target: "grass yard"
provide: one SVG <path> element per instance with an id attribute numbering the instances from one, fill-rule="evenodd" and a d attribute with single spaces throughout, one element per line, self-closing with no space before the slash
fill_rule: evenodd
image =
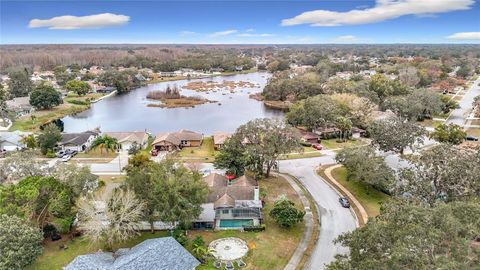
<path id="1" fill-rule="evenodd" d="M 283 269 L 288 262 L 302 236 L 305 227 L 303 223 L 297 225 L 289 229 L 281 228 L 275 224 L 268 214 L 274 202 L 279 195 L 285 194 L 287 198 L 294 202 L 297 207 L 302 208 L 301 201 L 296 193 L 284 178 L 272 178 L 274 177 L 259 181 L 262 192 L 266 192 L 265 202 L 266 202 L 263 212 L 264 221 L 266 225 L 266 230 L 262 232 L 243 232 L 230 230 L 217 232 L 211 231 L 190 231 L 188 236 L 192 239 L 199 235 L 203 237 L 207 245 L 213 240 L 226 237 L 237 237 L 246 241 L 250 248 L 248 255 L 244 260 L 247 264 L 246 269 L 268 269 L 270 270 Z M 196 269 L 205 270 L 216 269 L 209 265 L 202 265 Z"/>
<path id="2" fill-rule="evenodd" d="M 65 99 L 64 97 L 64 102 L 74 104 L 83 105 L 87 105 L 91 103 L 91 101 L 95 100 L 105 95 L 106 94 L 98 93 L 89 93 L 83 96 L 80 96 L 74 93 L 69 93 L 67 97 Z"/>
<path id="3" fill-rule="evenodd" d="M 214 150 L 214 146 L 213 137 L 205 137 L 200 147 L 186 147 L 179 151 L 178 154 L 178 158 L 179 156 L 182 160 L 189 161 L 193 161 L 200 162 L 198 161 L 207 162 L 213 162 L 215 158 L 216 151 Z"/>
<path id="4" fill-rule="evenodd" d="M 378 215 L 380 211 L 380 203 L 387 201 L 390 197 L 386 194 L 377 190 L 370 186 L 360 182 L 352 181 L 347 181 L 347 171 L 345 167 L 340 167 L 332 170 L 332 174 L 335 179 L 342 185 L 346 188 L 358 199 L 365 209 L 369 217 L 373 217 Z"/>
<path id="5" fill-rule="evenodd" d="M 367 143 L 365 141 L 360 139 L 348 140 L 345 142 L 338 142 L 337 139 L 329 139 L 327 140 L 321 140 L 321 145 L 330 150 L 337 149 L 352 147 L 364 145 Z"/>
<path id="6" fill-rule="evenodd" d="M 437 121 L 430 119 L 425 119 L 425 120 L 417 122 L 418 125 L 425 127 L 431 127 L 435 128 L 440 125 L 444 123 L 443 121 Z"/>
<path id="7" fill-rule="evenodd" d="M 60 270 L 74 259 L 76 256 L 84 254 L 93 253 L 103 248 L 101 244 L 94 244 L 82 238 L 77 238 L 70 240 L 68 236 L 64 236 L 61 240 L 54 242 L 49 241 L 45 243 L 43 254 L 39 257 L 35 263 L 26 268 L 26 270 Z M 146 232 L 142 233 L 141 235 L 130 240 L 123 244 L 114 245 L 115 250 L 119 248 L 128 247 L 132 247 L 142 242 L 147 239 L 169 236 L 169 232 L 164 231 L 154 233 Z M 68 249 L 64 250 L 60 249 L 60 245 L 67 245 Z"/>
<path id="8" fill-rule="evenodd" d="M 322 156 L 321 152 L 312 148 L 313 147 L 305 147 L 304 152 L 302 153 L 294 153 L 285 155 L 279 158 L 281 160 L 294 159 L 309 158 L 314 157 L 318 157 Z"/>
<path id="9" fill-rule="evenodd" d="M 74 157 L 77 158 L 94 158 L 92 159 L 99 158 L 112 159 L 118 156 L 118 153 L 114 151 L 109 151 L 97 149 L 93 149 L 83 153 L 79 153 Z"/>

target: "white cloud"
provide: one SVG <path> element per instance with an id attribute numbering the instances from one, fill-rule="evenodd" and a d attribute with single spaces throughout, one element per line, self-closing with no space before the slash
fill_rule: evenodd
<path id="1" fill-rule="evenodd" d="M 344 43 L 354 42 L 358 41 L 358 38 L 356 36 L 350 35 L 342 35 L 344 36 L 340 36 L 336 37 L 333 41 L 335 42 Z"/>
<path id="2" fill-rule="evenodd" d="M 272 34 L 265 33 L 261 34 L 257 34 L 247 33 L 244 33 L 236 35 L 239 37 L 270 37 L 274 35 Z"/>
<path id="3" fill-rule="evenodd" d="M 54 17 L 49 19 L 32 19 L 29 23 L 29 27 L 32 28 L 47 27 L 50 29 L 54 29 L 69 30 L 74 29 L 95 28 L 99 28 L 117 26 L 122 25 L 128 23 L 130 17 L 125 15 L 120 15 L 109 13 L 98 14 L 85 16 L 70 16 L 70 15 Z"/>
<path id="4" fill-rule="evenodd" d="M 286 26 L 304 24 L 309 24 L 313 26 L 329 26 L 352 25 L 373 23 L 396 18 L 407 15 L 413 15 L 422 16 L 459 10 L 466 10 L 471 8 L 474 4 L 474 0 L 376 0 L 375 6 L 371 8 L 361 9 L 355 9 L 345 12 L 340 12 L 325 10 L 315 10 L 302 13 L 292 18 L 282 20 L 282 25 Z"/>
<path id="5" fill-rule="evenodd" d="M 461 40 L 480 40 L 480 32 L 457 32 L 459 33 L 455 33 L 449 36 L 447 36 L 448 39 Z"/>
<path id="6" fill-rule="evenodd" d="M 247 32 L 253 32 L 256 30 L 254 29 L 250 28 L 245 31 Z"/>
<path id="7" fill-rule="evenodd" d="M 230 35 L 239 32 L 236 30 L 224 30 L 226 31 L 215 32 L 209 35 L 211 37 L 217 37 Z"/>
<path id="8" fill-rule="evenodd" d="M 191 31 L 181 31 L 179 34 L 182 36 L 194 35 L 198 33 Z"/>

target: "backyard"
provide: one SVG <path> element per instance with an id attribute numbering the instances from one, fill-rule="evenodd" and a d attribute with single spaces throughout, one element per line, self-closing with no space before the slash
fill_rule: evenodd
<path id="1" fill-rule="evenodd" d="M 216 151 L 214 149 L 214 144 L 213 137 L 205 137 L 200 147 L 185 147 L 178 152 L 178 157 L 184 161 L 203 162 L 213 162 L 215 158 Z"/>

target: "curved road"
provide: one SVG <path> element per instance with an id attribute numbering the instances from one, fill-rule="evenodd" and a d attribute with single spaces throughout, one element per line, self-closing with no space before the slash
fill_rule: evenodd
<path id="1" fill-rule="evenodd" d="M 321 156 L 323 157 L 280 161 L 279 168 L 280 172 L 287 173 L 296 177 L 310 193 L 316 203 L 319 213 L 321 224 L 319 238 L 312 254 L 304 269 L 324 269 L 324 266 L 334 260 L 335 254 L 343 254 L 349 251 L 348 249 L 332 242 L 335 238 L 345 232 L 353 231 L 356 227 L 357 221 L 351 211 L 342 207 L 338 201 L 339 196 L 337 192 L 326 183 L 322 178 L 318 176 L 314 170 L 320 164 L 330 164 L 335 163 L 333 155 Z"/>

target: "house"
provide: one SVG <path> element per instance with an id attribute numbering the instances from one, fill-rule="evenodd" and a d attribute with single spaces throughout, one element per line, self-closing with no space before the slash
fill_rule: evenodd
<path id="1" fill-rule="evenodd" d="M 98 93 L 110 93 L 117 90 L 115 87 L 99 87 L 101 88 L 97 88 L 96 91 Z"/>
<path id="2" fill-rule="evenodd" d="M 120 145 L 120 149 L 128 151 L 132 145 L 132 144 L 136 143 L 136 144 L 141 146 L 142 150 L 146 145 L 148 141 L 148 134 L 144 131 L 142 132 L 105 132 L 102 134 L 115 138 Z"/>
<path id="3" fill-rule="evenodd" d="M 155 139 L 152 144 L 153 148 L 159 151 L 170 151 L 179 150 L 185 147 L 193 147 L 200 146 L 202 142 L 203 138 L 203 134 L 191 131 L 186 130 L 182 130 L 177 132 L 165 132 L 157 134 Z"/>
<path id="4" fill-rule="evenodd" d="M 365 137 L 367 133 L 366 130 L 356 127 L 353 127 L 351 131 L 352 135 L 352 138 L 359 139 L 357 138 Z"/>
<path id="5" fill-rule="evenodd" d="M 23 137 L 28 135 L 31 133 L 27 133 L 19 131 L 15 131 L 13 132 L 0 132 L 0 151 L 14 151 L 19 150 L 25 147 L 25 146 L 21 141 Z"/>
<path id="6" fill-rule="evenodd" d="M 85 131 L 87 132 L 77 133 L 63 133 L 62 135 L 62 139 L 57 145 L 63 149 L 63 150 L 67 149 L 79 151 L 84 151 L 90 148 L 90 147 L 92 143 L 99 135 L 99 133 L 95 131 Z"/>
<path id="7" fill-rule="evenodd" d="M 226 140 L 232 136 L 232 133 L 222 132 L 215 132 L 213 136 L 214 144 L 214 148 L 217 150 L 222 148 Z"/>
<path id="8" fill-rule="evenodd" d="M 139 244 L 131 248 L 123 248 L 118 250 L 114 253 L 110 252 L 100 252 L 78 256 L 63 269 L 67 270 L 128 270 L 132 269 L 145 270 L 193 270 L 201 263 L 172 237 L 164 237 L 162 238 L 155 238 L 146 240 Z"/>
<path id="9" fill-rule="evenodd" d="M 339 137 L 340 133 L 340 130 L 337 128 L 333 126 L 328 126 L 326 127 L 321 127 L 314 130 L 314 133 L 320 136 L 321 139 L 328 139 L 335 138 Z"/>
<path id="10" fill-rule="evenodd" d="M 235 179 L 231 180 L 224 176 L 216 173 L 212 173 L 203 178 L 209 189 L 207 203 L 202 205 L 203 210 L 201 215 L 193 224 L 194 228 L 213 228 L 218 230 L 229 229 L 241 229 L 245 226 L 259 226 L 262 222 L 262 214 L 261 210 L 263 206 L 260 197 L 260 191 L 257 181 L 244 175 Z"/>
<path id="11" fill-rule="evenodd" d="M 27 95 L 27 97 L 20 97 L 14 98 L 11 100 L 7 100 L 6 102 L 8 111 L 12 111 L 15 113 L 16 117 L 19 117 L 30 114 L 34 111 L 34 109 L 30 104 L 30 99 Z"/>
<path id="12" fill-rule="evenodd" d="M 306 131 L 301 131 L 302 140 L 309 143 L 318 143 L 319 141 L 319 135 L 315 133 Z"/>

